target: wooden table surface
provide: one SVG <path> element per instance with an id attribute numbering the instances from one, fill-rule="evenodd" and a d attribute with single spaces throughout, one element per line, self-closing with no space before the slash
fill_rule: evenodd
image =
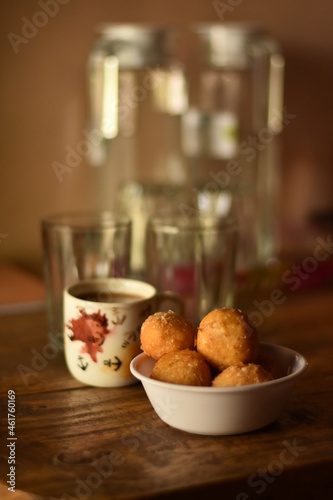
<path id="1" fill-rule="evenodd" d="M 259 331 L 261 340 L 285 345 L 302 353 L 308 359 L 308 369 L 299 381 L 284 412 L 275 423 L 263 429 L 243 435 L 229 436 L 200 436 L 173 429 L 159 419 L 152 408 L 140 384 L 125 388 L 103 389 L 84 386 L 70 376 L 65 365 L 62 349 L 49 345 L 44 311 L 0 317 L 1 361 L 1 426 L 0 497 L 21 500 L 43 499 L 84 500 L 171 498 L 192 498 L 194 494 L 213 499 L 327 499 L 333 496 L 333 287 L 327 286 L 286 293 L 283 303 L 270 308 L 267 301 L 267 314 Z M 15 497 L 7 488 L 10 453 L 7 424 L 8 391 L 15 391 Z M 254 296 L 248 306 L 253 307 Z"/>

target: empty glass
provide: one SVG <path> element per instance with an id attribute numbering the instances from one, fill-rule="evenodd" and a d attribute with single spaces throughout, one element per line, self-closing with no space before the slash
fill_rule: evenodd
<path id="1" fill-rule="evenodd" d="M 45 278 L 49 335 L 52 340 L 62 345 L 63 329 L 63 292 L 66 286 L 74 282 L 89 278 L 126 277 L 129 272 L 131 232 L 131 222 L 128 217 L 110 212 L 71 212 L 52 215 L 42 220 L 42 235 L 44 255 L 44 272 Z"/>
<path id="2" fill-rule="evenodd" d="M 147 230 L 146 271 L 148 280 L 160 291 L 169 291 L 179 294 L 185 303 L 185 316 L 197 325 L 203 317 L 211 310 L 222 306 L 231 307 L 233 303 L 233 292 L 236 252 L 237 252 L 237 224 L 234 218 L 221 218 L 213 216 L 187 215 L 174 214 L 158 216 L 151 218 L 148 223 Z"/>

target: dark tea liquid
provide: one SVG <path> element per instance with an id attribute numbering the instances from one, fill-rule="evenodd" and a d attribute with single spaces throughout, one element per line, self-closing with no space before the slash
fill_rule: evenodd
<path id="1" fill-rule="evenodd" d="M 134 294 L 126 292 L 123 293 L 119 292 L 104 291 L 98 292 L 88 292 L 90 291 L 79 294 L 74 295 L 80 299 L 88 301 L 110 303 L 128 303 L 134 301 L 141 300 L 145 298 L 144 296 L 138 294 Z"/>

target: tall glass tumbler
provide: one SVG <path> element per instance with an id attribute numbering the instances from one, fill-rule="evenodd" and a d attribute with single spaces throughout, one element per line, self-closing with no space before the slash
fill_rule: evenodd
<path id="1" fill-rule="evenodd" d="M 185 316 L 197 326 L 202 318 L 211 310 L 220 307 L 231 307 L 233 303 L 235 263 L 236 259 L 238 226 L 234 218 L 221 218 L 213 216 L 197 216 L 168 215 L 154 217 L 149 220 L 147 228 L 147 279 L 160 291 L 170 291 L 181 296 L 185 306 Z"/>
<path id="2" fill-rule="evenodd" d="M 63 330 L 63 290 L 70 284 L 87 278 L 124 277 L 128 276 L 130 268 L 131 220 L 126 216 L 107 211 L 99 212 L 78 211 L 52 215 L 43 219 L 41 224 L 44 259 L 44 272 L 46 288 L 47 314 L 50 340 L 62 346 Z"/>

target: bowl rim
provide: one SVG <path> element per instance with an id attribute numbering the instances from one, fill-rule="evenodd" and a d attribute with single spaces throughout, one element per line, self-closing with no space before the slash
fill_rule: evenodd
<path id="1" fill-rule="evenodd" d="M 178 391 L 185 391 L 197 393 L 204 393 L 225 394 L 264 390 L 269 387 L 286 384 L 296 380 L 308 368 L 308 363 L 304 356 L 298 352 L 286 346 L 264 342 L 260 342 L 260 347 L 267 349 L 276 349 L 282 351 L 282 350 L 298 359 L 299 367 L 294 371 L 282 377 L 269 381 L 253 384 L 225 387 L 199 386 L 193 386 L 182 384 L 177 384 L 155 380 L 141 373 L 136 367 L 137 363 L 144 358 L 153 361 L 153 359 L 143 352 L 134 357 L 130 364 L 130 370 L 133 375 L 144 384 L 149 384 L 157 387 L 161 387 Z"/>

